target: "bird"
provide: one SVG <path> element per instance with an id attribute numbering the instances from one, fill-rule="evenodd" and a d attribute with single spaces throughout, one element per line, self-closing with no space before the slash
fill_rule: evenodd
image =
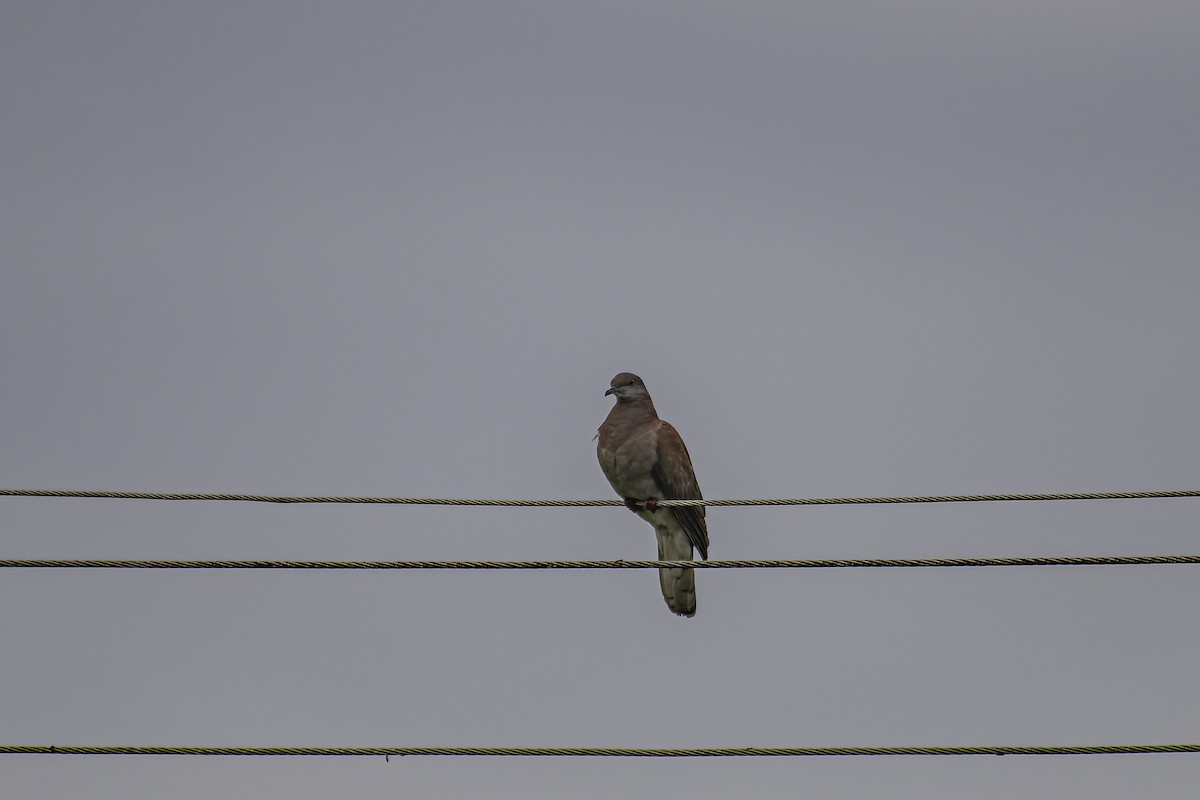
<path id="1" fill-rule="evenodd" d="M 617 400 L 598 431 L 597 456 L 604 475 L 628 508 L 654 527 L 657 540 L 659 560 L 693 560 L 693 548 L 707 561 L 709 541 L 704 506 L 658 507 L 659 500 L 703 500 L 687 447 L 674 427 L 659 417 L 643 380 L 635 374 L 623 372 L 613 378 L 605 395 L 614 395 Z M 694 570 L 690 568 L 660 568 L 659 573 L 662 594 L 670 610 L 679 616 L 692 617 L 696 612 L 696 592 Z"/>

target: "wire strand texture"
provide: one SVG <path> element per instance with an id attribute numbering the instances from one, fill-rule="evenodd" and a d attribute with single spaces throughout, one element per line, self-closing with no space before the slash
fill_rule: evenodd
<path id="1" fill-rule="evenodd" d="M 1127 745 L 1037 746 L 797 747 L 626 748 L 616 747 L 435 747 L 413 746 L 387 747 L 212 747 L 120 746 L 0 745 L 0 754 L 120 755 L 243 756 L 490 756 L 513 757 L 623 757 L 644 758 L 882 756 L 1065 755 L 1104 755 L 1194 753 L 1200 752 L 1200 744 L 1135 744 Z"/>
<path id="2" fill-rule="evenodd" d="M 220 501 L 289 504 L 374 504 L 517 507 L 579 507 L 624 506 L 621 500 L 518 500 L 416 497 L 330 496 L 292 496 L 222 493 L 153 492 L 73 490 L 0 489 L 0 496 L 111 499 Z M 1142 499 L 1200 497 L 1200 490 L 1168 490 L 1158 491 L 1096 492 L 1025 494 L 990 494 L 868 497 L 716 500 L 659 500 L 660 507 L 704 506 L 708 507 L 939 503 L 1019 501 Z"/>
<path id="3" fill-rule="evenodd" d="M 112 559 L 0 559 L 0 569 L 182 569 L 205 570 L 231 569 L 274 570 L 605 570 L 679 568 L 724 570 L 735 569 L 926 568 L 1050 566 L 1099 566 L 1200 564 L 1200 555 L 1178 555 L 1174 556 L 1091 556 L 903 559 L 729 560 L 695 561 L 619 560 L 460 561 L 446 560 L 385 560 L 363 561 L 309 560 L 182 560 Z"/>

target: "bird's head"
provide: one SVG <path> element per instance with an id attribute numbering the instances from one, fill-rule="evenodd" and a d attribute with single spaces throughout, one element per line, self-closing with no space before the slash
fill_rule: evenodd
<path id="1" fill-rule="evenodd" d="M 619 403 L 641 396 L 648 396 L 648 391 L 642 379 L 633 373 L 620 373 L 612 379 L 610 386 L 604 395 L 615 395 Z"/>

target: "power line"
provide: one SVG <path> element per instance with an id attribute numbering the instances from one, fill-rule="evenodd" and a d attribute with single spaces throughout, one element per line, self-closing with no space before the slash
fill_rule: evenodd
<path id="1" fill-rule="evenodd" d="M 1142 744 L 1135 745 L 1036 746 L 993 746 L 841 747 L 653 748 L 577 747 L 215 747 L 0 745 L 0 754 L 126 755 L 249 756 L 492 756 L 515 757 L 622 757 L 645 758 L 752 757 L 851 756 L 1086 755 L 1200 753 L 1200 744 Z"/>
<path id="2" fill-rule="evenodd" d="M 168 569 L 335 570 L 606 570 L 674 568 L 717 569 L 798 569 L 1060 566 L 1098 566 L 1200 564 L 1200 555 L 1179 555 L 1175 556 L 1094 556 L 919 559 L 722 560 L 700 561 L 614 560 L 457 561 L 447 560 L 340 561 L 322 560 L 192 560 L 0 559 L 0 568 L 41 569 Z"/>
<path id="3" fill-rule="evenodd" d="M 285 496 L 248 494 L 171 492 L 165 493 L 78 490 L 0 489 L 0 496 L 170 500 L 225 501 L 288 504 L 369 504 L 526 507 L 571 507 L 622 506 L 621 500 L 521 500 L 409 497 L 331 496 Z M 1200 497 L 1200 490 L 1168 490 L 1161 491 L 1099 492 L 1031 494 L 997 494 L 816 498 L 753 499 L 731 500 L 660 500 L 658 505 L 664 507 L 706 506 L 710 507 L 931 503 L 1067 500 L 1144 499 Z"/>

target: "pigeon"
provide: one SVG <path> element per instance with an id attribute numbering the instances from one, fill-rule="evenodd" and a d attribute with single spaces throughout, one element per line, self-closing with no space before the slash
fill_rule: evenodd
<path id="1" fill-rule="evenodd" d="M 693 549 L 699 551 L 701 558 L 707 560 L 709 542 L 703 506 L 677 507 L 658 507 L 658 500 L 703 500 L 686 446 L 674 427 L 659 418 L 646 386 L 640 377 L 631 373 L 621 373 L 613 378 L 605 395 L 615 395 L 616 402 L 598 432 L 597 456 L 601 467 L 612 488 L 625 500 L 625 505 L 654 527 L 657 539 L 659 560 L 693 560 Z M 694 570 L 690 568 L 660 568 L 659 573 L 662 594 L 670 610 L 679 616 L 692 617 L 696 611 L 696 594 Z"/>

